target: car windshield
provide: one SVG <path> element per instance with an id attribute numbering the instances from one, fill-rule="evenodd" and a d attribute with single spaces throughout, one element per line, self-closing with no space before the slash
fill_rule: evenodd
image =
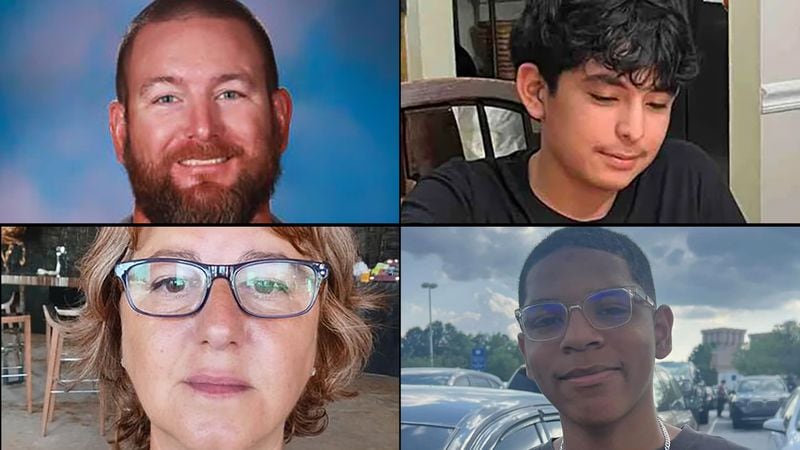
<path id="1" fill-rule="evenodd" d="M 786 390 L 782 383 L 778 380 L 745 380 L 740 383 L 738 391 L 741 393 L 763 391 L 784 391 Z"/>
<path id="2" fill-rule="evenodd" d="M 449 374 L 401 374 L 401 383 L 404 384 L 431 385 L 447 385 L 451 375 Z"/>

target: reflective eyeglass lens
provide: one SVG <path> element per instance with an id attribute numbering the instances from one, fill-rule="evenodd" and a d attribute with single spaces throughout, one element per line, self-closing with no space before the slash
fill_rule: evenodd
<path id="1" fill-rule="evenodd" d="M 619 326 L 629 321 L 631 316 L 632 302 L 631 294 L 627 290 L 621 289 L 614 289 L 597 293 L 588 298 L 585 304 L 584 312 L 591 323 L 597 328 L 611 328 Z"/>
<path id="2" fill-rule="evenodd" d="M 136 265 L 129 269 L 127 273 L 127 284 L 129 295 L 136 308 L 146 313 L 161 315 L 179 315 L 191 313 L 202 301 L 205 293 L 206 281 L 206 275 L 202 270 L 189 264 L 173 262 L 150 262 Z"/>
<path id="3" fill-rule="evenodd" d="M 558 303 L 544 303 L 531 306 L 523 310 L 521 318 L 523 330 L 528 337 L 535 340 L 542 340 L 552 338 L 561 334 L 566 322 L 566 310 L 564 306 Z"/>
<path id="4" fill-rule="evenodd" d="M 316 274 L 312 268 L 306 265 L 286 262 L 266 262 L 243 267 L 237 272 L 234 285 L 243 307 L 251 313 L 262 316 L 277 315 L 286 315 L 300 313 L 306 309 L 316 294 L 317 286 Z"/>

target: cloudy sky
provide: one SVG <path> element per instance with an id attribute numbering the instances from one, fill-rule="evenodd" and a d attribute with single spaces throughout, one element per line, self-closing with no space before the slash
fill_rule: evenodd
<path id="1" fill-rule="evenodd" d="M 686 360 L 693 349 L 702 339 L 700 330 L 719 327 L 739 328 L 754 333 L 771 331 L 774 325 L 790 319 L 800 320 L 800 228 L 747 227 L 743 228 L 693 227 L 689 228 L 639 227 L 610 228 L 626 234 L 641 247 L 650 260 L 659 304 L 670 304 L 675 314 L 673 333 L 673 352 L 666 360 Z M 516 293 L 519 271 L 530 250 L 555 228 L 527 227 L 521 228 L 403 227 L 401 238 L 402 289 L 401 312 L 401 333 L 415 326 L 426 327 L 428 322 L 428 305 L 427 290 L 420 287 L 423 282 L 435 282 L 439 286 L 432 291 L 433 319 L 452 323 L 465 332 L 502 332 L 514 337 L 519 331 L 512 313 L 517 307 Z"/>
<path id="2" fill-rule="evenodd" d="M 132 196 L 125 171 L 115 160 L 108 130 L 108 104 L 115 98 L 114 83 L 117 46 L 129 23 L 150 0 L 5 0 L 0 3 L 0 187 L 0 217 L 4 222 L 17 221 L 73 222 L 117 221 L 132 211 Z M 273 42 L 281 80 L 293 95 L 294 109 L 290 142 L 283 160 L 283 173 L 273 201 L 273 211 L 285 221 L 396 222 L 398 193 L 399 30 L 399 9 L 396 3 L 370 0 L 243 0 L 266 26 Z"/>

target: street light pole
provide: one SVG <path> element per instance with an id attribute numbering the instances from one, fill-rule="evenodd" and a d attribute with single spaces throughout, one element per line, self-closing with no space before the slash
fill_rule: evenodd
<path id="1" fill-rule="evenodd" d="M 432 337 L 433 333 L 432 326 L 432 318 L 431 295 L 431 290 L 437 287 L 436 283 L 426 283 L 422 283 L 421 288 L 428 289 L 429 305 L 429 326 L 430 362 L 430 366 L 433 367 L 433 341 Z"/>

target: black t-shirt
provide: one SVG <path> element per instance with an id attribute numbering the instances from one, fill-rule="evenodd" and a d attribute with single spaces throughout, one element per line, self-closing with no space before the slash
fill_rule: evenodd
<path id="1" fill-rule="evenodd" d="M 676 437 L 671 441 L 670 450 L 749 450 L 748 448 L 733 443 L 717 436 L 702 434 L 688 427 L 684 427 Z M 555 450 L 552 441 L 533 448 L 532 450 Z"/>
<path id="2" fill-rule="evenodd" d="M 534 150 L 526 150 L 498 159 L 494 163 L 484 160 L 467 162 L 459 158 L 448 162 L 420 181 L 402 203 L 401 223 L 575 223 L 577 222 L 556 212 L 540 201 L 529 188 L 528 161 Z M 666 140 L 654 161 L 625 188 L 619 192 L 608 214 L 594 223 L 745 223 L 745 219 L 713 161 L 696 145 L 680 140 Z"/>

